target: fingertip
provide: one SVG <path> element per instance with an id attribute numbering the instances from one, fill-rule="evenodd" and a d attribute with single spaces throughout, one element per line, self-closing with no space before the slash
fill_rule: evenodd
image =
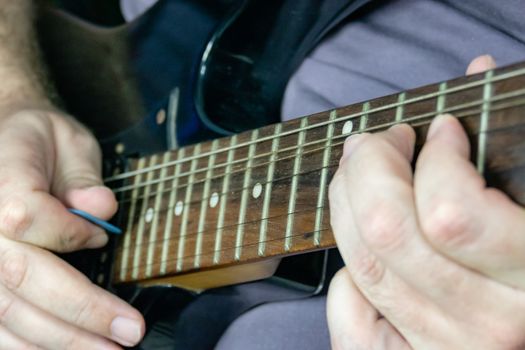
<path id="1" fill-rule="evenodd" d="M 108 187 L 102 186 L 95 186 L 91 187 L 78 189 L 71 189 L 66 194 L 66 198 L 67 204 L 73 208 L 85 211 L 86 212 L 101 219 L 106 220 L 110 219 L 116 212 L 118 208 L 118 203 L 114 194 Z"/>
<path id="2" fill-rule="evenodd" d="M 116 341 L 122 345 L 130 347 L 134 346 L 140 342 L 144 336 L 145 332 L 145 322 L 142 316 L 137 312 L 135 313 L 139 314 L 131 317 L 127 316 L 119 316 L 115 317 L 111 323 L 110 328 L 111 337 Z"/>
<path id="3" fill-rule="evenodd" d="M 432 122 L 427 133 L 426 139 L 426 143 L 435 143 L 441 145 L 437 147 L 443 147 L 447 149 L 454 149 L 464 158 L 469 156 L 470 152 L 470 144 L 465 131 L 458 119 L 452 115 L 448 114 L 441 115 L 438 115 Z"/>
<path id="4" fill-rule="evenodd" d="M 496 68 L 496 63 L 494 59 L 491 55 L 486 54 L 478 57 L 471 61 L 466 71 L 466 75 L 471 75 L 484 72 L 491 69 Z"/>
<path id="5" fill-rule="evenodd" d="M 467 136 L 461 124 L 457 118 L 450 114 L 442 114 L 435 117 L 432 121 L 428 130 L 426 140 L 429 141 L 437 136 L 448 135 L 454 135 L 454 137 L 463 136 Z"/>
<path id="6" fill-rule="evenodd" d="M 347 159 L 348 159 L 358 145 L 362 142 L 364 138 L 368 137 L 371 134 L 367 133 L 360 133 L 362 134 L 357 134 L 347 137 L 344 143 L 342 156 L 340 160 L 340 165 Z"/>
<path id="7" fill-rule="evenodd" d="M 391 141 L 398 145 L 400 150 L 401 150 L 406 158 L 410 160 L 412 159 L 415 145 L 416 135 L 415 131 L 410 125 L 406 124 L 397 124 L 389 128 L 388 133 L 391 137 L 390 136 Z"/>
<path id="8" fill-rule="evenodd" d="M 441 129 L 446 122 L 452 117 L 450 114 L 443 114 L 436 116 L 432 121 L 428 130 L 427 135 L 427 140 L 429 140 L 433 138 Z"/>

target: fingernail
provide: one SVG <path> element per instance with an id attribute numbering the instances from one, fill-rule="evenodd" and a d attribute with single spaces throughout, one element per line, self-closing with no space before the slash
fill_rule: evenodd
<path id="1" fill-rule="evenodd" d="M 111 329 L 112 338 L 116 341 L 125 346 L 133 346 L 141 340 L 142 336 L 141 325 L 138 321 L 119 316 L 112 321 L 110 329 Z"/>
<path id="2" fill-rule="evenodd" d="M 486 54 L 482 56 L 482 58 L 485 64 L 489 67 L 494 67 L 496 66 L 496 62 L 494 58 L 490 54 Z"/>
<path id="3" fill-rule="evenodd" d="M 447 114 L 443 114 L 435 117 L 430 126 L 427 133 L 427 138 L 425 139 L 429 140 L 435 136 L 435 135 L 439 130 L 445 121 L 446 119 L 451 118 L 451 116 Z"/>
<path id="4" fill-rule="evenodd" d="M 96 234 L 87 241 L 85 245 L 85 248 L 98 248 L 102 247 L 106 245 L 108 241 L 108 237 L 106 233 L 102 232 L 103 233 Z"/>

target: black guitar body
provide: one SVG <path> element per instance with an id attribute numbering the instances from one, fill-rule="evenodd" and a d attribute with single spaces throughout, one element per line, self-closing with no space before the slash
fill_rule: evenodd
<path id="1" fill-rule="evenodd" d="M 65 108 L 91 128 L 102 144 L 105 162 L 105 170 L 108 175 L 117 167 L 125 168 L 128 157 L 163 151 L 278 122 L 281 102 L 287 82 L 304 58 L 330 29 L 369 0 L 220 0 L 161 0 L 143 16 L 129 24 L 108 28 L 93 25 L 54 9 L 44 9 L 40 17 L 38 34 L 51 74 Z M 175 310 L 182 309 L 195 296 L 188 292 L 157 287 L 143 290 L 134 286 L 111 286 L 112 244 L 104 249 L 76 254 L 67 258 L 94 281 L 115 292 L 142 310 L 150 326 L 158 320 L 176 318 Z M 325 279 L 328 251 L 283 259 L 274 281 L 309 295 L 322 291 Z M 168 309 L 165 300 L 177 300 Z"/>
<path id="2" fill-rule="evenodd" d="M 301 1 L 263 0 L 161 0 L 143 16 L 130 24 L 109 28 L 95 27 L 76 18 L 53 10 L 44 11 L 39 24 L 39 36 L 51 74 L 67 110 L 92 128 L 104 147 L 106 159 L 112 157 L 115 143 L 124 142 L 126 155 L 155 152 L 179 145 L 185 145 L 278 122 L 280 106 L 287 82 L 304 58 L 327 32 L 344 18 L 370 0 L 307 0 Z M 172 125 L 156 123 L 156 115 L 163 109 Z"/>

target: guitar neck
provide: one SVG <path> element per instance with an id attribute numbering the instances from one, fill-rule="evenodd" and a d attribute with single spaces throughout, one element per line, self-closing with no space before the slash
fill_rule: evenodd
<path id="1" fill-rule="evenodd" d="M 430 121 L 438 114 L 451 113 L 461 119 L 473 145 L 472 160 L 491 185 L 502 189 L 519 203 L 525 204 L 525 183 L 523 174 L 525 147 L 525 63 L 433 85 L 246 132 L 241 134 L 130 161 L 130 169 L 105 180 L 119 196 L 124 237 L 117 244 L 114 271 L 114 282 L 132 282 L 265 259 L 333 247 L 335 242 L 330 226 L 327 194 L 329 181 L 337 168 L 345 138 L 356 133 L 381 131 L 397 123 L 410 123 L 417 131 L 417 148 L 422 146 Z"/>

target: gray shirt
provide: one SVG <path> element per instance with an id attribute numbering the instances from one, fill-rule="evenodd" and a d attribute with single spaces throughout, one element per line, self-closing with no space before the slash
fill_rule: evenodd
<path id="1" fill-rule="evenodd" d="M 283 120 L 361 101 L 438 81 L 446 80 L 462 75 L 473 58 L 483 54 L 491 54 L 500 66 L 525 59 L 525 0 L 392 0 L 388 1 L 375 1 L 358 15 L 351 17 L 320 44 L 307 58 L 288 84 L 282 108 Z"/>

